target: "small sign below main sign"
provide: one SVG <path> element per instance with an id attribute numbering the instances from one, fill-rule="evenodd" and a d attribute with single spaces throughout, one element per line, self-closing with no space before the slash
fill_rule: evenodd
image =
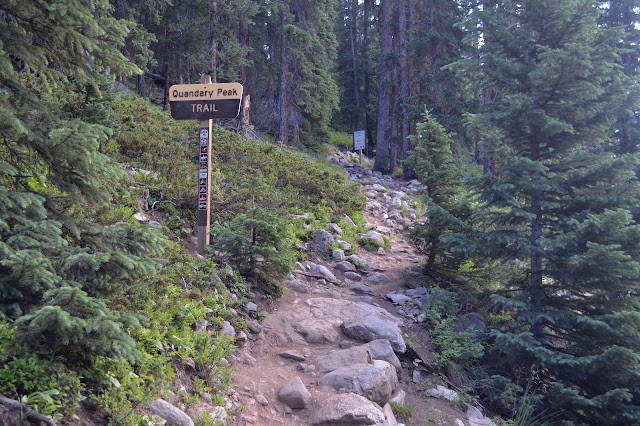
<path id="1" fill-rule="evenodd" d="M 190 84 L 174 85 L 169 88 L 169 98 L 172 118 L 180 120 L 193 119 L 203 120 L 208 119 L 229 119 L 236 118 L 239 113 L 243 89 L 241 83 L 213 83 L 209 84 Z M 200 138 L 208 138 L 208 131 L 204 136 L 201 132 Z"/>
<path id="2" fill-rule="evenodd" d="M 365 138 L 365 131 L 363 130 L 361 131 L 355 131 L 354 134 L 353 138 L 354 144 L 354 150 L 364 150 L 366 145 Z"/>

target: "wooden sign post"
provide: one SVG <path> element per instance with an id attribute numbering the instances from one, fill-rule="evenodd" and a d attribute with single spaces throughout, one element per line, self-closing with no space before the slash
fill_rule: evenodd
<path id="1" fill-rule="evenodd" d="M 230 119 L 238 117 L 243 88 L 239 83 L 219 83 L 211 84 L 211 76 L 203 76 L 200 84 L 175 85 L 170 88 L 170 98 L 171 114 L 174 119 L 200 119 L 200 127 L 198 137 L 199 163 L 198 172 L 197 213 L 197 252 L 204 256 L 206 247 L 210 241 L 210 217 L 211 153 L 212 145 L 211 141 L 212 119 Z"/>
<path id="2" fill-rule="evenodd" d="M 360 164 L 362 164 L 363 157 L 362 153 L 366 146 L 365 130 L 360 130 L 362 131 L 355 131 L 354 134 L 353 138 L 354 144 L 354 150 L 359 150 L 360 156 Z"/>

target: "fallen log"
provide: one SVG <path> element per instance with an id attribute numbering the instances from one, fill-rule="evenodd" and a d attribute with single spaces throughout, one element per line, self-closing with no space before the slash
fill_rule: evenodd
<path id="1" fill-rule="evenodd" d="M 0 404 L 7 405 L 14 408 L 21 409 L 23 417 L 33 423 L 38 423 L 42 422 L 49 426 L 57 426 L 53 419 L 47 416 L 38 413 L 32 409 L 28 406 L 23 404 L 16 400 L 11 399 L 0 395 Z"/>

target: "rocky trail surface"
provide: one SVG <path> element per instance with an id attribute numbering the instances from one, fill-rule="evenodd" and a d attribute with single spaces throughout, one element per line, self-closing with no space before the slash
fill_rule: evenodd
<path id="1" fill-rule="evenodd" d="M 419 186 L 417 181 L 405 182 L 377 173 L 352 162 L 356 155 L 346 152 L 333 154 L 330 159 L 347 170 L 350 180 L 360 182 L 368 200 L 365 216 L 369 232 L 359 237 L 383 242 L 388 239 L 387 250 L 368 251 L 340 240 L 341 229 L 335 223 L 314 232 L 314 241 L 305 248 L 310 254 L 298 267 L 287 282 L 287 289 L 283 297 L 263 307 L 266 317 L 261 326 L 252 325 L 247 333 L 238 333 L 236 340 L 239 348 L 229 361 L 234 371 L 234 388 L 229 403 L 247 407 L 228 421 L 227 425 L 384 425 L 493 425 L 474 406 L 465 411 L 456 401 L 458 394 L 440 385 L 429 369 L 432 358 L 428 332 L 420 323 L 423 319 L 422 308 L 428 297 L 427 290 L 414 280 L 423 258 L 407 242 L 400 231 L 419 218 L 411 203 L 412 195 Z M 391 410 L 389 400 L 412 408 L 413 414 L 398 419 Z"/>

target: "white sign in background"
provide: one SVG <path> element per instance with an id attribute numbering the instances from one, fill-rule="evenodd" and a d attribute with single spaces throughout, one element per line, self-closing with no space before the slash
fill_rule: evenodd
<path id="1" fill-rule="evenodd" d="M 363 130 L 361 131 L 355 131 L 354 134 L 354 150 L 364 150 L 366 145 L 365 138 L 365 131 Z"/>

